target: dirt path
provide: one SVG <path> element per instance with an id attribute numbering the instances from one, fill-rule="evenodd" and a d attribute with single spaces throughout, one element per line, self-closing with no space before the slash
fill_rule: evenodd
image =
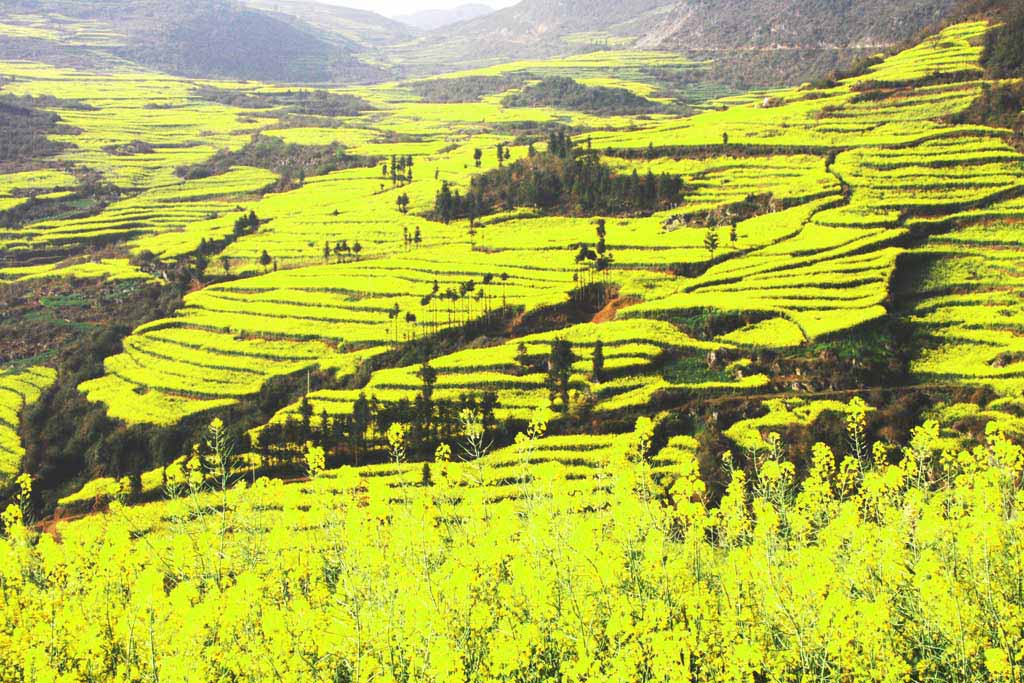
<path id="1" fill-rule="evenodd" d="M 616 297 L 608 302 L 593 318 L 591 322 L 597 324 L 609 322 L 615 319 L 619 310 L 640 303 L 639 299 L 635 297 Z"/>

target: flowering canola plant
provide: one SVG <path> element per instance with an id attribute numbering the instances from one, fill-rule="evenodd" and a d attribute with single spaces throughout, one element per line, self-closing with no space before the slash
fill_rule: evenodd
<path id="1" fill-rule="evenodd" d="M 131 509 L 114 502 L 108 513 L 59 526 L 53 534 L 32 531 L 19 504 L 6 510 L 0 548 L 0 681 L 605 681 L 1020 680 L 1024 645 L 1024 597 L 1018 589 L 1022 542 L 1024 451 L 995 431 L 970 451 L 940 452 L 937 423 L 923 425 L 899 453 L 863 441 L 859 404 L 851 410 L 849 453 L 838 454 L 822 444 L 812 449 L 810 470 L 800 483 L 777 440 L 745 470 L 725 459 L 731 479 L 721 499 L 712 504 L 692 452 L 667 491 L 649 484 L 656 442 L 652 420 L 642 419 L 607 465 L 608 495 L 597 501 L 565 485 L 565 474 L 558 462 L 537 466 L 528 495 L 488 504 L 473 485 L 475 464 L 442 447 L 429 482 L 404 486 L 400 496 L 351 467 L 322 475 L 318 452 L 310 453 L 311 479 L 296 485 L 262 479 L 203 489 L 202 477 L 174 474 L 168 501 Z M 525 454 L 544 432 L 540 424 L 516 441 Z M 20 500 L 27 500 L 32 482 L 22 477 Z"/>

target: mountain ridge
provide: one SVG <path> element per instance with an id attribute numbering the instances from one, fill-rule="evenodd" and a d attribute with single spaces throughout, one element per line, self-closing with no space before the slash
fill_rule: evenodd
<path id="1" fill-rule="evenodd" d="M 467 3 L 451 9 L 427 9 L 395 16 L 394 20 L 419 30 L 431 31 L 462 22 L 471 20 L 488 15 L 494 12 L 494 8 L 482 3 Z"/>

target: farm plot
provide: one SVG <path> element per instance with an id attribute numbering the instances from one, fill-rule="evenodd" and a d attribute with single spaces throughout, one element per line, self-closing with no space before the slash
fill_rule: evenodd
<path id="1" fill-rule="evenodd" d="M 1019 239 L 1020 223 L 998 221 L 990 223 L 970 223 L 930 238 L 925 253 L 929 255 L 928 265 L 919 283 L 909 317 L 918 330 L 920 354 L 911 364 L 911 371 L 922 381 L 961 383 L 974 386 L 987 385 L 1004 397 L 1017 397 L 1024 388 L 1024 306 L 1020 303 L 1024 286 Z"/>
<path id="2" fill-rule="evenodd" d="M 795 89 L 775 91 L 764 98 L 741 98 L 724 111 L 707 111 L 689 118 L 650 122 L 627 131 L 609 131 L 582 135 L 579 139 L 590 139 L 595 148 L 638 149 L 649 147 L 727 149 L 728 145 L 775 148 L 788 147 L 805 150 L 901 145 L 921 141 L 932 135 L 956 132 L 985 132 L 984 128 L 973 126 L 951 126 L 940 119 L 967 108 L 980 91 L 980 39 L 989 27 L 985 21 L 954 25 L 924 43 L 886 59 L 865 74 L 826 89 Z M 959 83 L 930 85 L 927 80 L 956 79 Z"/>
<path id="3" fill-rule="evenodd" d="M 1023 158 L 1007 145 L 989 137 L 956 137 L 932 138 L 920 144 L 897 149 L 881 150 L 872 148 L 855 150 L 841 154 L 836 159 L 834 170 L 852 189 L 851 201 L 846 205 L 820 215 L 815 219 L 823 225 L 862 225 L 895 226 L 912 216 L 939 216 L 985 206 L 1021 194 L 1020 169 Z"/>
<path id="4" fill-rule="evenodd" d="M 799 329 L 804 339 L 810 340 L 853 327 L 886 314 L 883 304 L 888 297 L 888 286 L 900 249 L 888 245 L 902 235 L 903 231 L 842 228 L 828 230 L 811 223 L 815 207 L 802 207 L 804 223 L 794 222 L 794 236 L 764 247 L 740 254 L 712 266 L 701 277 L 682 280 L 676 291 L 622 311 L 624 317 L 655 317 L 672 319 L 708 309 L 756 314 L 769 318 L 783 317 Z M 794 339 L 791 331 L 785 338 L 784 345 L 790 345 Z M 791 217 L 798 219 L 802 216 L 795 208 Z"/>
<path id="5" fill-rule="evenodd" d="M 690 381 L 667 377 L 663 367 L 672 357 L 702 358 L 709 350 L 721 348 L 721 344 L 704 342 L 689 337 L 668 323 L 650 320 L 628 321 L 578 325 L 554 332 L 528 336 L 494 347 L 462 351 L 433 360 L 430 364 L 438 375 L 432 396 L 440 400 L 458 401 L 463 396 L 494 392 L 499 402 L 495 414 L 499 419 L 528 420 L 539 411 L 555 420 L 545 364 L 556 339 L 569 340 L 575 357 L 570 378 L 570 403 L 574 408 L 585 404 L 598 413 L 615 410 L 643 408 L 657 391 L 690 389 L 695 391 L 724 389 L 735 390 L 758 386 L 763 378 L 755 377 L 742 381 L 723 377 L 714 382 L 703 378 Z M 421 389 L 420 365 L 376 371 L 363 390 L 314 392 L 306 397 L 317 419 L 324 413 L 330 418 L 347 417 L 359 396 L 382 402 L 412 401 Z M 280 424 L 299 417 L 300 404 L 293 404 L 276 415 L 271 422 Z M 597 341 L 602 343 L 603 368 L 600 377 L 594 376 L 593 355 Z"/>
<path id="6" fill-rule="evenodd" d="M 17 95 L 50 96 L 79 102 L 74 107 L 56 106 L 47 108 L 61 117 L 63 123 L 80 131 L 73 135 L 54 135 L 53 139 L 71 144 L 57 159 L 100 171 L 106 180 L 126 190 L 137 191 L 181 182 L 174 172 L 177 167 L 204 162 L 222 149 L 240 149 L 264 123 L 238 116 L 245 111 L 205 101 L 193 95 L 193 84 L 181 79 L 157 74 L 128 72 L 100 74 L 30 62 L 0 62 L 0 74 L 17 78 L 5 85 L 5 91 Z"/>
<path id="7" fill-rule="evenodd" d="M 675 160 L 663 158 L 640 164 L 612 158 L 605 159 L 620 173 L 628 173 L 635 169 L 639 174 L 660 173 L 678 174 L 683 177 L 685 186 L 682 204 L 678 211 L 684 215 L 695 215 L 742 202 L 750 196 L 768 194 L 780 203 L 803 203 L 840 193 L 839 180 L 829 171 L 824 157 L 795 154 L 758 157 L 714 157 L 707 159 L 689 159 Z"/>
<path id="8" fill-rule="evenodd" d="M 48 169 L 4 174 L 0 174 L 0 212 L 8 211 L 28 202 L 33 198 L 45 199 L 50 198 L 58 198 L 78 185 L 78 180 L 71 174 L 61 171 Z"/>
<path id="9" fill-rule="evenodd" d="M 20 417 L 22 410 L 38 400 L 40 396 L 56 379 L 56 371 L 43 367 L 32 367 L 24 370 L 0 372 L 0 487 L 6 486 L 19 471 L 24 451 L 18 432 Z"/>
<path id="10" fill-rule="evenodd" d="M 231 404 L 257 392 L 270 377 L 295 373 L 316 366 L 353 372 L 356 363 L 375 348 L 392 345 L 496 314 L 504 305 L 534 308 L 561 302 L 572 287 L 572 272 L 528 267 L 529 257 L 508 254 L 496 259 L 464 249 L 423 249 L 407 255 L 369 261 L 296 269 L 215 285 L 187 296 L 178 316 L 141 327 L 125 341 L 125 353 L 106 360 L 106 376 L 81 385 L 91 400 L 105 402 L 116 415 L 133 422 L 171 423 L 179 418 Z M 199 348 L 188 340 L 202 340 Z"/>
<path id="11" fill-rule="evenodd" d="M 156 188 L 112 204 L 99 214 L 84 218 L 48 220 L 37 222 L 19 230 L 0 231 L 0 248 L 13 252 L 28 250 L 43 251 L 52 250 L 55 255 L 61 255 L 69 248 L 123 241 L 139 237 L 187 230 L 187 226 L 199 221 L 209 221 L 216 217 L 225 216 L 221 220 L 230 227 L 233 223 L 232 216 L 237 215 L 238 203 L 264 190 L 277 180 L 277 176 L 266 170 L 248 167 L 237 167 L 226 173 L 199 180 L 181 181 L 174 185 Z"/>

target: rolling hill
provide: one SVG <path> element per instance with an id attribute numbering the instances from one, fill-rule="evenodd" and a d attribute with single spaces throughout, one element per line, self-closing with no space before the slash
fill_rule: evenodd
<path id="1" fill-rule="evenodd" d="M 64 0 L 12 0 L 8 20 L 23 31 L 0 42 L 0 58 L 38 60 L 71 66 L 114 67 L 135 64 L 170 74 L 189 77 L 244 79 L 299 82 L 364 81 L 381 77 L 382 72 L 353 56 L 360 46 L 338 33 L 328 33 L 298 20 L 251 9 L 230 0 L 196 0 L 187 4 L 162 2 L 155 0 L 87 0 L 83 2 Z"/>
<path id="2" fill-rule="evenodd" d="M 1019 0 L 982 0 L 947 17 L 947 0 L 904 0 L 897 9 L 869 0 L 822 0 L 562 2 L 536 0 L 417 38 L 381 18 L 286 0 L 256 9 L 224 0 L 15 0 L 0 19 L 0 656 L 0 681 L 396 681 L 507 683 L 610 681 L 1021 681 L 1024 605 L 1020 582 L 1024 512 L 1024 23 Z M 451 69 L 507 54 L 517 59 L 474 72 L 370 84 L 344 82 L 390 68 Z M 861 52 L 874 58 L 824 79 L 807 72 Z M 328 89 L 241 78 L 337 79 Z M 737 74 L 772 90 L 729 88 L 709 80 Z M 981 5 L 1013 2 L 1019 13 L 979 14 Z M 910 42 L 902 37 L 934 21 L 943 24 Z M 530 59 L 531 50 L 580 53 Z"/>
<path id="3" fill-rule="evenodd" d="M 810 73 L 825 73 L 859 57 L 890 49 L 940 21 L 956 4 L 956 0 L 915 0 L 891 4 L 876 0 L 852 0 L 843 3 L 770 0 L 708 2 L 704 0 L 628 0 L 624 2 L 568 0 L 525 0 L 519 4 L 477 19 L 436 31 L 409 46 L 402 54 L 404 61 L 426 71 L 434 64 L 452 64 L 468 67 L 528 57 L 584 52 L 611 47 L 682 52 L 696 57 L 713 58 L 719 63 L 713 77 L 742 84 L 761 85 L 798 82 Z"/>
<path id="4" fill-rule="evenodd" d="M 243 0 L 247 6 L 267 12 L 287 16 L 301 21 L 323 31 L 341 36 L 346 40 L 361 46 L 373 48 L 385 47 L 409 41 L 418 36 L 418 31 L 403 23 L 371 12 L 306 0 Z"/>

